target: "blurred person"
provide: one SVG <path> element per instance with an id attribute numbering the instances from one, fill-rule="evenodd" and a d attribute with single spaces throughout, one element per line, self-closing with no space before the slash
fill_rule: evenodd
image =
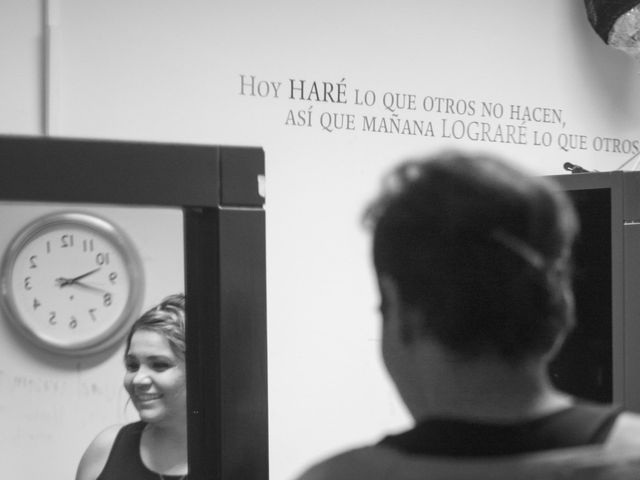
<path id="1" fill-rule="evenodd" d="M 572 246 L 579 229 L 578 217 L 568 197 L 546 178 L 534 176 L 496 157 L 451 151 L 401 164 L 385 178 L 381 195 L 366 210 L 365 221 L 373 232 L 373 259 L 381 297 L 382 355 L 387 370 L 416 425 L 407 431 L 388 435 L 376 444 L 343 452 L 308 469 L 299 480 L 456 479 L 483 479 L 552 478 L 560 470 L 567 475 L 575 470 L 575 478 L 640 478 L 637 456 L 640 452 L 640 417 L 613 405 L 601 405 L 578 399 L 556 389 L 549 380 L 547 367 L 575 323 L 572 284 Z"/>

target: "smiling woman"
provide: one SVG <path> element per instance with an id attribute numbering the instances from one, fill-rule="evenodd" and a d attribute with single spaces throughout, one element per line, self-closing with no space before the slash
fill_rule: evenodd
<path id="1" fill-rule="evenodd" d="M 188 474 L 187 453 L 186 367 L 185 360 L 185 298 L 181 293 L 166 298 L 160 304 L 144 313 L 133 325 L 126 339 L 124 385 L 140 417 L 140 421 L 126 425 L 110 427 L 99 434 L 87 449 L 81 460 L 75 480 L 151 480 L 186 479 Z"/>

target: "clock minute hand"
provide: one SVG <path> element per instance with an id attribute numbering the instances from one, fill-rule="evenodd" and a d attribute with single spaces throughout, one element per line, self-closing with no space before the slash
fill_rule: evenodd
<path id="1" fill-rule="evenodd" d="M 109 293 L 108 291 L 96 286 L 87 284 L 83 282 L 76 282 L 72 283 L 77 287 L 83 288 L 89 290 L 101 293 Z"/>

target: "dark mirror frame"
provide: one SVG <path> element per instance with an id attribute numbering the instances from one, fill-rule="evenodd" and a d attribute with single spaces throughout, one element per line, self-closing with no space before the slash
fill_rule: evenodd
<path id="1" fill-rule="evenodd" d="M 260 148 L 17 136 L 0 136 L 0 200 L 143 206 L 179 207 L 183 210 L 185 247 L 185 292 L 187 300 L 187 379 L 189 478 L 195 480 L 268 480 L 268 437 L 266 313 L 265 230 L 264 200 L 259 187 L 264 177 L 264 152 Z"/>
<path id="2" fill-rule="evenodd" d="M 602 252 L 601 257 L 610 257 L 611 271 L 605 280 L 605 286 L 599 285 L 604 278 L 595 279 L 596 290 L 590 292 L 594 298 L 588 301 L 602 301 L 609 298 L 611 332 L 612 400 L 630 410 L 640 411 L 640 351 L 637 347 L 640 343 L 640 297 L 637 292 L 640 281 L 640 171 L 607 171 L 548 176 L 572 196 L 578 195 L 584 199 L 594 194 L 595 199 L 604 193 L 608 200 L 606 204 L 601 203 L 594 209 L 578 210 L 584 223 L 593 224 L 610 218 L 610 228 L 584 229 L 582 241 L 585 247 L 594 249 L 607 244 L 602 238 L 593 238 L 593 235 L 605 236 L 611 252 Z M 602 209 L 610 211 L 602 219 Z M 598 252 L 589 252 L 593 256 L 597 256 Z M 588 302 L 583 308 L 591 308 Z M 575 300 L 581 302 L 578 295 Z M 585 202 L 587 207 L 591 202 Z"/>

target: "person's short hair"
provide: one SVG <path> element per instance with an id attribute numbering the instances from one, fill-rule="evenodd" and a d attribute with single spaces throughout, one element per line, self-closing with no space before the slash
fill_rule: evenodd
<path id="1" fill-rule="evenodd" d="M 167 340 L 174 354 L 182 360 L 184 360 L 186 351 L 185 330 L 185 298 L 184 294 L 175 294 L 165 298 L 157 305 L 144 312 L 133 324 L 126 338 L 125 347 L 125 355 L 128 353 L 133 335 L 137 331 L 141 330 L 154 331 L 164 336 Z"/>
<path id="2" fill-rule="evenodd" d="M 397 282 L 402 300 L 424 312 L 422 334 L 429 335 L 454 352 L 467 356 L 490 352 L 513 360 L 546 354 L 574 325 L 574 305 L 571 281 L 571 249 L 579 227 L 576 213 L 566 194 L 547 179 L 531 175 L 495 157 L 451 151 L 401 164 L 386 177 L 382 194 L 366 209 L 365 222 L 373 228 L 373 256 L 377 274 L 388 275 Z"/>

